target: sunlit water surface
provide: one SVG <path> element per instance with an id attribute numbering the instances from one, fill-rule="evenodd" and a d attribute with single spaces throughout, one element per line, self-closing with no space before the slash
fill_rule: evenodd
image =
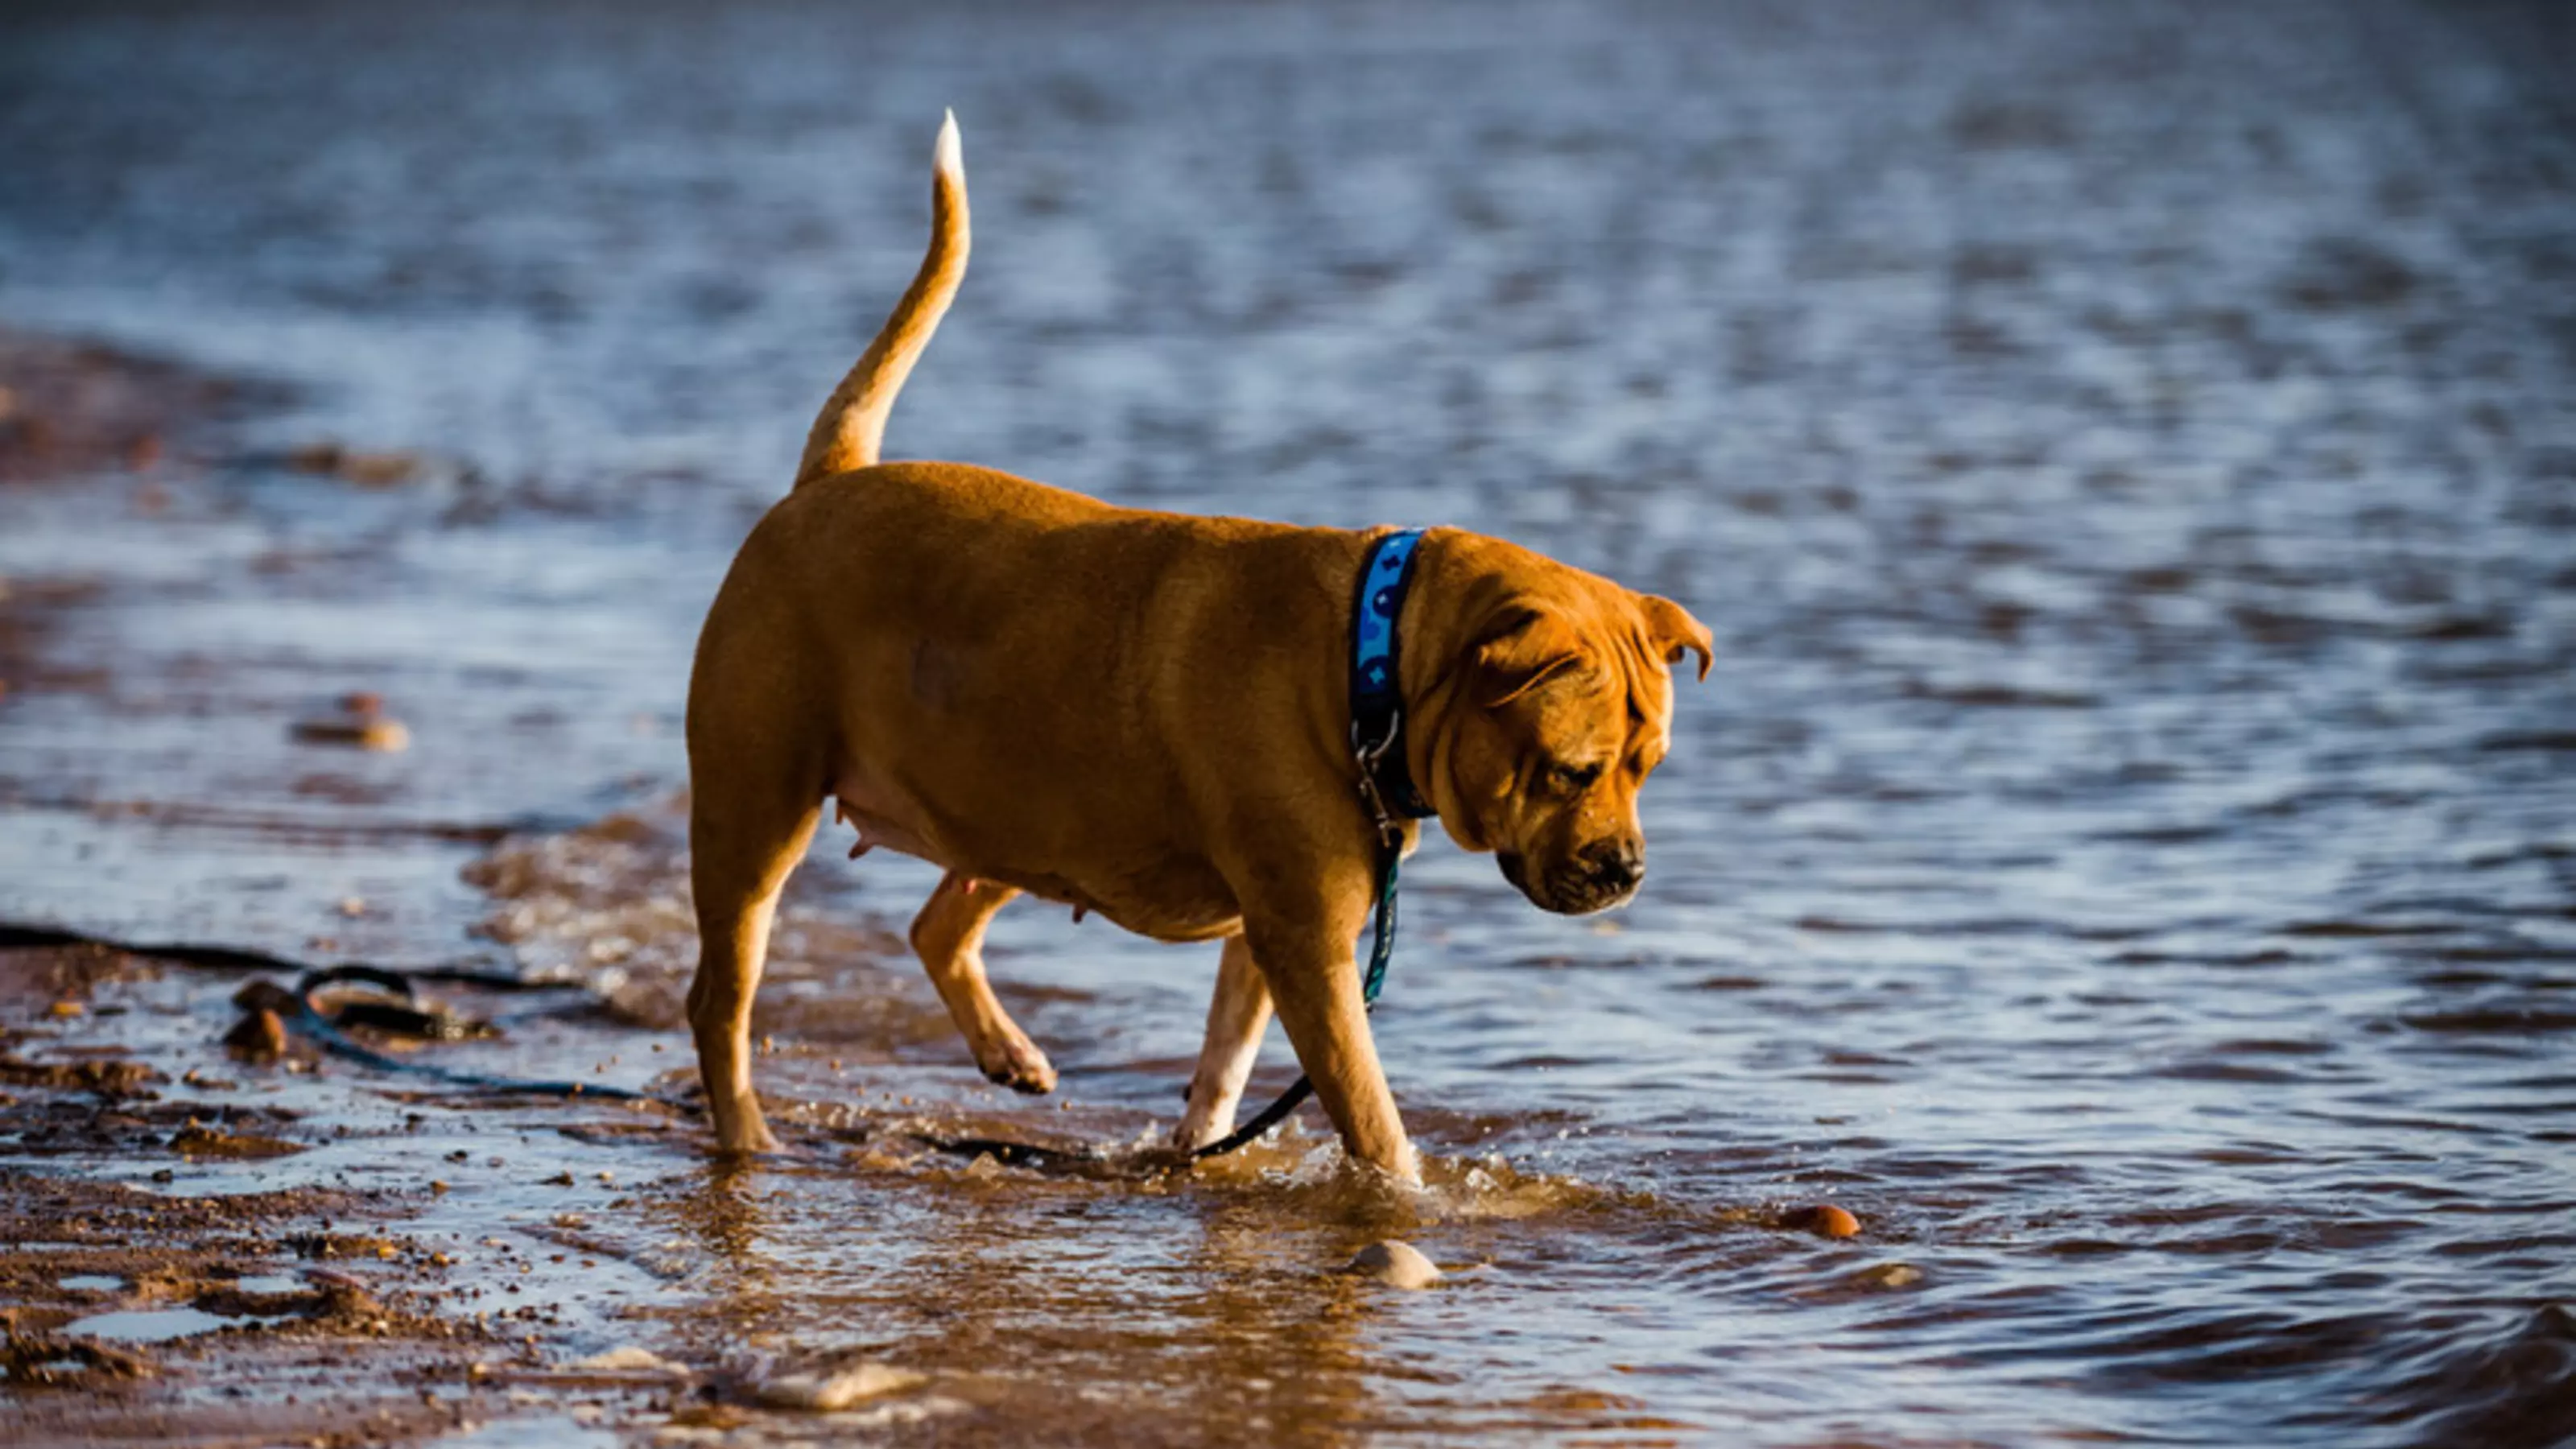
<path id="1" fill-rule="evenodd" d="M 731 548 L 784 485 L 813 406 L 879 321 L 919 253 L 930 139 L 943 105 L 962 117 L 979 231 L 967 290 L 893 420 L 895 453 L 986 462 L 1128 503 L 1336 524 L 1462 522 L 1690 603 L 1719 641 L 1645 802 L 1654 873 L 1640 902 L 1604 921 L 1551 919 L 1442 842 L 1419 857 L 1379 1044 L 1439 1187 L 1402 1202 L 1339 1181 L 1313 1124 L 1197 1182 L 1106 1181 L 863 1151 L 717 1180 L 683 1147 L 631 1148 L 694 1248 L 655 1291 L 672 1342 L 759 1336 L 1008 1380 L 982 1411 L 1066 1438 L 1325 1440 L 1365 1433 L 1822 1443 L 2548 1444 L 2576 1415 L 2576 148 L 2565 25 L 2543 7 L 1824 6 L 970 7 L 937 18 L 790 7 L 359 7 L 11 18 L 0 41 L 0 319 L 103 335 L 302 390 L 145 515 L 128 480 L 0 497 L 0 573 L 103 585 L 48 641 L 99 677 L 0 704 L 0 915 L 400 962 L 487 955 L 584 975 L 621 1004 L 595 1041 L 640 1082 L 691 959 L 674 808 L 687 651 Z M 897 1118 L 1123 1144 L 1175 1117 L 1215 959 L 1028 904 L 1003 915 L 991 953 L 1004 996 L 1062 1069 L 1068 1109 L 986 1093 L 898 940 L 931 871 L 825 843 L 799 884 L 764 1007 L 763 1083 L 807 1130 Z M 349 688 L 382 690 L 417 742 L 381 759 L 291 745 L 283 724 Z M 430 455 L 415 483 L 376 492 L 282 468 L 280 451 L 323 436 Z M 1326 1270 L 1389 1233 L 1469 1271 L 1423 1296 L 1364 1290 Z M 1867 1224 L 1846 1244 L 1779 1230 L 1778 1210 L 1830 1199 Z M 1261 1085 L 1294 1070 L 1274 1032 Z"/>

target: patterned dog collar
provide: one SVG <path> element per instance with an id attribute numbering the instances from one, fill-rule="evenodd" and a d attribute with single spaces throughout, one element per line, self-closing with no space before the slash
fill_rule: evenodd
<path id="1" fill-rule="evenodd" d="M 1399 666 L 1400 640 L 1397 627 L 1423 531 L 1401 530 L 1377 538 L 1363 562 L 1354 605 L 1349 693 L 1353 749 L 1361 769 L 1361 792 L 1382 835 L 1392 835 L 1400 819 L 1428 818 L 1436 813 L 1417 791 L 1406 756 Z"/>

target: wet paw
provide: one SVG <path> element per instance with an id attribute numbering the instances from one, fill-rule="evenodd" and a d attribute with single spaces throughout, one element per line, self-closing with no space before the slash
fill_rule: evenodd
<path id="1" fill-rule="evenodd" d="M 1057 1073 L 1042 1051 L 1024 1039 L 1004 1044 L 994 1060 L 979 1052 L 979 1067 L 988 1080 L 1025 1094 L 1044 1095 L 1052 1092 L 1057 1084 Z"/>
<path id="2" fill-rule="evenodd" d="M 744 1120 L 739 1119 L 730 1123 L 719 1121 L 717 1131 L 717 1151 L 724 1155 L 765 1154 L 781 1151 L 780 1144 L 757 1113 Z"/>
<path id="3" fill-rule="evenodd" d="M 1184 1093 L 1194 1099 L 1168 1137 L 1171 1147 L 1186 1154 L 1220 1140 L 1234 1129 L 1235 1101 L 1212 1092 L 1204 1105 L 1197 1101 L 1194 1085 Z"/>

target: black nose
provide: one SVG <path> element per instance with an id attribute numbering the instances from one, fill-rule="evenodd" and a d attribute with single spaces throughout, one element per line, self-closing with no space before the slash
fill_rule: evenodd
<path id="1" fill-rule="evenodd" d="M 1622 841 L 1600 844 L 1585 854 L 1591 876 L 1603 886 L 1620 892 L 1635 886 L 1642 878 L 1645 869 L 1642 841 Z"/>

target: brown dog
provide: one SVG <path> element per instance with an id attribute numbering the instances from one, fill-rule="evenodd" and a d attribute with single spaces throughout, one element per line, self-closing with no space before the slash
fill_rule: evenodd
<path id="1" fill-rule="evenodd" d="M 912 286 L 817 417 L 793 491 L 754 528 L 710 609 L 696 657 L 688 708 L 694 894 L 703 944 L 688 1007 L 719 1144 L 731 1152 L 774 1148 L 748 1075 L 748 1023 L 776 899 L 832 795 L 860 837 L 946 868 L 910 938 L 986 1076 L 1029 1093 L 1052 1089 L 1054 1070 L 993 997 L 979 951 L 990 918 L 1021 891 L 1091 912 L 1161 941 L 1223 940 L 1217 990 L 1177 1144 L 1193 1148 L 1228 1132 L 1273 1003 L 1350 1156 L 1406 1179 L 1418 1176 L 1363 1013 L 1354 946 L 1372 904 L 1375 837 L 1350 743 L 1347 672 L 1356 576 L 1376 534 L 1130 510 L 978 467 L 876 461 L 888 410 L 960 283 L 970 244 L 962 160 L 952 117 L 935 152 L 933 239 Z M 1706 673 L 1712 636 L 1683 609 L 1488 537 L 1442 528 L 1424 536 L 1399 624 L 1407 762 L 1424 795 L 1461 848 L 1497 852 L 1506 878 L 1543 909 L 1581 914 L 1625 901 L 1644 870 L 1635 795 L 1670 743 L 1671 665 L 1690 650 Z"/>

